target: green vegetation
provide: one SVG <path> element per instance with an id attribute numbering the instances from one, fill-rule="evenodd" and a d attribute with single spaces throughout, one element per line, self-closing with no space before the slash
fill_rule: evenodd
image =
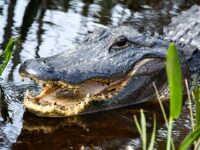
<path id="1" fill-rule="evenodd" d="M 174 121 L 179 118 L 179 117 L 181 113 L 183 100 L 183 83 L 181 71 L 181 67 L 177 50 L 175 44 L 171 43 L 168 49 L 167 53 L 166 66 L 167 76 L 170 94 L 170 109 L 169 118 L 167 121 L 166 114 L 166 113 L 164 109 L 158 93 L 158 91 L 154 83 L 153 83 L 158 100 L 166 123 L 168 127 L 168 133 L 166 149 L 168 150 L 175 149 L 172 136 L 173 126 L 173 121 Z M 180 145 L 178 150 L 185 150 L 194 145 L 194 149 L 196 150 L 200 143 L 200 139 L 197 143 L 196 141 L 200 136 L 200 88 L 195 80 L 194 85 L 193 99 L 195 100 L 196 108 L 196 126 L 194 125 L 192 108 L 190 94 L 187 81 L 186 80 L 186 85 L 190 107 L 190 114 L 191 120 L 192 132 L 188 134 Z M 143 145 L 142 145 L 144 150 L 145 150 L 147 146 L 146 129 L 146 123 L 145 116 L 143 112 L 143 110 L 141 110 L 141 116 L 140 125 L 139 123 L 135 115 L 134 117 L 135 123 L 141 137 Z M 154 144 L 156 132 L 155 125 L 156 127 L 156 120 L 154 116 L 154 127 L 153 129 L 151 142 L 150 142 L 148 150 L 153 150 L 154 148 Z"/>
<path id="2" fill-rule="evenodd" d="M 170 118 L 169 120 L 177 119 L 179 117 L 182 107 L 182 102 L 183 96 L 182 97 L 183 90 L 182 85 L 182 81 L 181 68 L 178 53 L 175 45 L 171 43 L 168 49 L 167 55 L 166 66 L 167 76 L 170 93 Z"/>
<path id="3" fill-rule="evenodd" d="M 147 138 L 146 134 L 147 136 L 146 129 L 146 120 L 143 110 L 141 110 L 140 115 L 141 116 L 140 121 L 140 125 L 139 122 L 136 116 L 134 114 L 134 120 L 137 128 L 140 134 L 142 139 L 143 149 L 144 150 L 146 150 L 147 144 Z M 154 114 L 154 118 L 153 129 L 151 139 L 148 149 L 148 150 L 152 150 L 154 148 L 156 133 L 156 118 Z"/>
<path id="4" fill-rule="evenodd" d="M 0 55 L 1 64 L 0 65 L 0 75 L 2 74 L 9 61 L 13 54 L 13 50 L 16 43 L 16 41 L 15 40 L 11 38 L 6 46 L 5 51 L 2 53 Z M 0 114 L 2 117 L 4 121 L 4 122 L 8 123 L 8 122 L 12 123 L 12 119 L 9 115 L 8 110 L 8 105 L 6 101 L 5 100 L 4 92 L 2 88 L 1 87 L 0 85 L 0 110 L 1 110 Z"/>
<path id="5" fill-rule="evenodd" d="M 172 126 L 173 120 L 178 118 L 180 114 L 182 106 L 182 102 L 183 98 L 182 93 L 182 81 L 181 68 L 178 53 L 175 45 L 174 44 L 170 44 L 167 54 L 166 65 L 167 76 L 169 88 L 170 94 L 170 111 L 168 129 L 168 133 L 167 146 L 167 150 L 168 150 L 172 149 L 170 148 L 172 140 L 171 141 L 172 135 Z"/>
<path id="6" fill-rule="evenodd" d="M 200 137 L 200 128 L 196 128 L 194 131 L 189 134 L 188 135 L 181 144 L 179 148 L 179 150 L 185 150 L 189 148 L 194 142 L 196 139 Z"/>
<path id="7" fill-rule="evenodd" d="M 194 95 L 193 93 L 194 97 L 193 95 L 195 101 L 196 107 L 196 128 L 200 127 L 200 89 L 198 85 L 197 84 L 196 78 L 194 81 Z"/>
<path id="8" fill-rule="evenodd" d="M 12 38 L 11 38 L 8 43 L 5 50 L 0 56 L 2 59 L 3 57 L 3 62 L 4 63 L 0 64 L 0 76 L 2 74 L 9 61 L 13 54 L 13 49 L 16 43 L 16 41 Z"/>
<path id="9" fill-rule="evenodd" d="M 143 110 L 141 110 L 141 113 L 140 124 L 139 123 L 138 118 L 137 120 L 136 116 L 134 116 L 134 120 L 136 124 L 136 126 L 141 136 L 142 141 L 143 145 L 143 150 L 146 150 L 147 141 L 146 143 L 147 139 L 146 134 L 146 120 L 145 116 L 143 112 Z M 140 125 L 141 124 L 141 127 Z"/>

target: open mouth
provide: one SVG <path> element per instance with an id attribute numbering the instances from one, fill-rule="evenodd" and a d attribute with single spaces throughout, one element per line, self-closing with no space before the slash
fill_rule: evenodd
<path id="1" fill-rule="evenodd" d="M 45 81 L 39 80 L 29 75 L 29 77 L 33 79 L 37 82 L 42 84 L 42 89 L 38 94 L 34 94 L 28 91 L 26 93 L 24 100 L 24 104 L 27 109 L 31 112 L 35 114 L 40 116 L 53 117 L 59 117 L 70 116 L 84 113 L 84 112 L 89 106 L 91 102 L 96 101 L 107 101 L 124 89 L 124 88 L 129 82 L 132 78 L 136 78 L 140 76 L 148 76 L 158 71 L 155 69 L 148 69 L 148 67 L 155 64 L 160 68 L 164 66 L 163 59 L 153 58 L 146 58 L 136 63 L 132 70 L 122 76 L 114 78 L 109 79 L 97 78 L 90 79 L 80 84 L 70 84 L 65 82 L 59 81 L 58 82 L 52 81 Z"/>

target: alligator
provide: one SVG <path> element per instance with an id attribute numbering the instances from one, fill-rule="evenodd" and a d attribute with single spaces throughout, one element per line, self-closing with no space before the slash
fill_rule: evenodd
<path id="1" fill-rule="evenodd" d="M 166 77 L 165 64 L 166 53 L 170 42 L 175 42 L 178 48 L 181 62 L 183 78 L 190 78 L 189 72 L 195 71 L 199 68 L 190 67 L 199 62 L 198 58 L 200 45 L 200 23 L 199 19 L 200 13 L 200 6 L 193 6 L 190 10 L 183 12 L 180 16 L 173 18 L 171 23 L 163 30 L 164 34 L 162 36 L 157 34 L 153 35 L 148 33 L 140 33 L 130 26 L 124 26 L 105 28 L 99 28 L 85 37 L 81 43 L 77 44 L 75 48 L 50 57 L 27 60 L 20 67 L 19 72 L 22 77 L 27 77 L 42 85 L 43 88 L 39 94 L 27 91 L 24 100 L 24 105 L 27 110 L 39 116 L 48 117 L 63 117 L 86 114 L 128 106 L 157 99 L 155 93 L 152 83 L 155 82 L 162 100 L 168 99 L 169 95 Z"/>

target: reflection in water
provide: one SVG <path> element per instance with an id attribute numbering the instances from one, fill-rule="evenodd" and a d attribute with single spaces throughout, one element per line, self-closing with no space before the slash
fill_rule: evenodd
<path id="1" fill-rule="evenodd" d="M 26 85 L 23 89 L 21 86 L 8 85 L 10 84 L 8 82 L 7 85 L 3 85 L 4 94 L 1 95 L 0 108 L 1 112 L 0 117 L 0 150 L 1 148 L 8 149 L 11 145 L 11 143 L 15 142 L 18 135 L 19 135 L 21 128 L 21 117 L 23 113 L 23 108 L 22 104 L 20 100 L 22 97 L 24 90 L 28 87 L 30 87 L 30 85 Z"/>
<path id="2" fill-rule="evenodd" d="M 21 26 L 19 35 L 20 35 L 21 44 L 16 48 L 13 59 L 12 62 L 13 60 L 13 65 L 11 69 L 9 76 L 8 74 L 8 79 L 11 80 L 13 80 L 13 76 L 14 70 L 15 70 L 17 65 L 21 62 L 20 58 L 20 54 L 22 49 L 22 45 L 23 43 L 26 39 L 29 29 L 33 23 L 36 15 L 37 15 L 37 14 L 39 7 L 39 0 L 31 0 L 28 4 L 24 13 L 22 24 Z"/>
<path id="3" fill-rule="evenodd" d="M 123 149 L 127 146 L 132 146 L 136 148 L 141 144 L 133 122 L 133 114 L 138 114 L 138 108 L 144 108 L 147 110 L 148 120 L 148 133 L 151 133 L 152 114 L 155 112 L 159 121 L 158 128 L 158 142 L 157 146 L 161 149 L 165 147 L 166 128 L 163 124 L 161 113 L 157 110 L 158 106 L 151 104 L 147 104 L 129 108 L 100 113 L 98 114 L 60 119 L 51 119 L 39 118 L 27 113 L 23 114 L 24 112 L 22 102 L 23 96 L 26 89 L 37 89 L 32 81 L 27 80 L 21 83 L 18 73 L 18 68 L 21 63 L 26 60 L 32 58 L 49 56 L 63 51 L 75 46 L 73 45 L 82 39 L 88 32 L 93 30 L 97 27 L 104 27 L 116 25 L 127 24 L 131 25 L 142 32 L 162 33 L 163 26 L 166 26 L 170 21 L 172 17 L 177 15 L 183 10 L 190 8 L 194 4 L 199 4 L 200 2 L 196 0 L 190 1 L 183 0 L 181 1 L 166 0 L 161 1 L 153 0 L 123 0 L 117 0 L 113 1 L 105 0 L 31 0 L 6 0 L 8 1 L 0 0 L 0 49 L 4 49 L 7 42 L 11 36 L 17 37 L 21 37 L 21 44 L 15 52 L 14 56 L 3 76 L 4 80 L 1 83 L 5 90 L 5 98 L 0 104 L 1 113 L 0 120 L 0 148 L 8 149 L 12 146 L 13 149 L 21 149 L 23 148 L 32 149 L 36 147 L 39 149 L 56 148 L 63 149 L 67 147 L 76 148 L 80 148 L 83 146 L 96 148 L 101 147 Z M 189 122 L 187 111 L 181 119 L 177 122 L 177 127 L 174 134 L 175 142 L 179 143 L 180 141 L 190 129 L 188 126 Z M 11 123 L 5 123 L 9 118 L 13 118 Z"/>
<path id="4" fill-rule="evenodd" d="M 8 105 L 6 101 L 5 100 L 5 95 L 3 90 L 1 86 L 0 89 L 0 109 L 2 118 L 4 122 L 8 123 L 12 123 L 12 119 L 9 115 L 8 110 Z"/>
<path id="5" fill-rule="evenodd" d="M 47 0 L 43 0 L 41 3 L 41 10 L 38 18 L 38 22 L 39 26 L 38 24 L 37 37 L 37 45 L 35 55 L 36 53 L 36 58 L 39 58 L 40 57 L 38 51 L 39 53 L 40 46 L 42 42 L 42 35 L 44 31 L 42 28 L 44 23 L 43 21 L 47 7 Z"/>
<path id="6" fill-rule="evenodd" d="M 132 107 L 133 108 L 122 109 L 104 112 L 96 114 L 82 116 L 78 116 L 67 118 L 61 119 L 57 119 L 39 118 L 30 114 L 30 113 L 25 112 L 23 118 L 23 126 L 20 134 L 17 139 L 17 142 L 11 147 L 14 149 L 38 149 L 42 148 L 47 149 L 63 149 L 67 148 L 78 149 L 82 147 L 87 148 L 114 148 L 112 149 L 120 148 L 125 149 L 126 147 L 131 145 L 135 148 L 139 148 L 138 141 L 137 142 L 138 134 L 136 128 L 133 121 L 133 115 L 139 115 L 139 109 L 142 106 Z M 152 119 L 153 113 L 157 113 L 158 126 L 163 125 L 164 121 L 160 110 L 157 104 L 152 103 L 149 108 L 149 104 L 143 104 L 142 108 L 144 108 L 147 116 L 147 123 L 148 121 L 147 131 L 151 134 L 152 126 Z M 135 143 L 131 140 L 136 139 Z"/>
<path id="7" fill-rule="evenodd" d="M 12 35 L 12 29 L 14 22 L 13 18 L 14 16 L 14 11 L 16 3 L 16 0 L 11 0 L 8 7 L 7 19 L 7 23 L 4 29 L 4 32 L 3 41 L 1 45 L 2 49 L 5 49 L 6 45 L 11 37 Z"/>

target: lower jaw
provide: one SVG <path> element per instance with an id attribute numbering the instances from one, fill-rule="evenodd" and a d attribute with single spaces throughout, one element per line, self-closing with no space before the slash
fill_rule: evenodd
<path id="1" fill-rule="evenodd" d="M 61 106 L 51 105 L 41 105 L 37 103 L 34 102 L 34 99 L 29 92 L 27 92 L 24 99 L 24 105 L 27 110 L 34 114 L 38 116 L 45 117 L 64 117 L 77 115 L 82 113 L 86 109 L 89 104 L 91 100 L 87 97 L 84 98 L 78 105 L 74 105 L 74 106 L 70 108 L 66 108 Z"/>
<path id="2" fill-rule="evenodd" d="M 87 114 L 100 112 L 104 111 L 118 108 L 128 106 L 130 106 L 130 104 L 123 104 L 119 106 L 112 98 L 112 96 L 110 99 L 99 101 L 94 101 L 94 99 L 86 96 L 86 97 L 83 98 L 79 104 L 80 105 L 73 105 L 75 106 L 70 109 L 69 108 L 67 109 L 59 107 L 55 107 L 54 105 L 40 105 L 34 102 L 34 99 L 29 92 L 27 92 L 24 99 L 24 105 L 27 110 L 33 114 L 42 117 L 51 117 L 53 118 L 74 116 Z"/>
<path id="3" fill-rule="evenodd" d="M 41 97 L 45 97 L 44 95 L 50 93 L 48 92 L 52 92 L 55 93 L 51 95 L 53 95 L 57 92 L 54 91 L 58 91 L 59 87 L 57 87 L 53 90 L 51 89 L 55 87 L 48 86 L 50 87 L 45 90 L 41 91 L 41 92 L 38 96 L 34 97 L 31 93 L 27 91 L 25 96 L 24 99 L 24 105 L 27 110 L 34 114 L 38 116 L 45 117 L 65 117 L 79 115 L 85 114 L 92 113 L 105 110 L 112 109 L 107 103 L 111 103 L 109 101 L 113 96 L 119 92 L 119 89 L 111 92 L 101 93 L 100 95 L 100 93 L 96 95 L 90 96 L 90 94 L 84 95 L 80 94 L 80 96 L 75 93 L 71 91 L 67 91 L 73 95 L 68 94 L 65 97 L 64 101 L 68 103 L 64 103 L 66 104 L 59 103 L 59 97 L 57 102 L 55 97 L 52 96 L 51 100 L 46 100 Z M 69 100 L 74 102 L 73 104 L 70 108 L 68 105 Z M 124 82 L 119 83 L 121 88 L 124 83 Z M 75 97 L 77 98 L 70 98 L 72 97 L 76 96 Z M 125 81 L 128 82 L 128 81 L 129 80 Z M 48 99 L 48 98 L 49 97 L 45 98 Z"/>
<path id="4" fill-rule="evenodd" d="M 89 114 L 94 113 L 110 110 L 120 108 L 129 106 L 135 104 L 143 102 L 141 101 L 130 103 L 125 103 L 118 105 L 120 104 L 115 103 L 113 99 L 111 99 L 104 101 L 90 101 L 90 99 L 86 98 L 83 100 L 82 104 L 79 105 L 70 110 L 63 109 L 58 107 L 50 106 L 44 106 L 34 103 L 27 97 L 25 97 L 24 104 L 25 108 L 30 112 L 35 115 L 42 117 L 50 117 L 52 118 L 67 117 L 81 115 Z M 154 99 L 154 97 L 147 97 L 149 98 L 142 100 L 145 101 L 146 101 L 150 99 Z"/>
<path id="5" fill-rule="evenodd" d="M 116 100 L 119 92 L 120 91 L 116 92 L 116 91 L 113 93 L 107 93 L 106 95 L 102 94 L 97 95 L 93 97 L 88 96 L 82 96 L 76 106 L 74 103 L 73 107 L 64 107 L 68 105 L 61 105 L 57 104 L 53 105 L 53 103 L 49 104 L 51 103 L 44 104 L 46 103 L 42 102 L 39 100 L 39 104 L 37 98 L 37 97 L 32 96 L 32 94 L 27 91 L 27 92 L 24 99 L 24 105 L 27 110 L 32 113 L 38 116 L 45 117 L 67 117 L 71 116 L 80 115 L 98 112 L 114 109 L 118 108 L 132 105 L 132 103 L 120 103 L 118 104 Z M 76 99 L 72 99 L 76 102 L 77 102 L 77 97 Z M 97 99 L 103 99 L 98 101 Z M 136 103 L 138 102 L 133 102 Z"/>
<path id="6" fill-rule="evenodd" d="M 52 106 L 45 106 L 39 105 L 27 99 L 24 100 L 24 105 L 27 110 L 33 114 L 42 117 L 46 117 L 57 118 L 74 116 L 81 115 L 89 114 L 94 113 L 110 110 L 127 106 L 130 106 L 130 104 L 117 106 L 111 105 L 110 106 L 111 102 L 107 101 L 97 101 L 93 103 L 93 102 L 91 103 L 89 99 L 86 98 L 83 103 L 77 106 L 76 106 L 71 110 L 67 110 Z"/>

